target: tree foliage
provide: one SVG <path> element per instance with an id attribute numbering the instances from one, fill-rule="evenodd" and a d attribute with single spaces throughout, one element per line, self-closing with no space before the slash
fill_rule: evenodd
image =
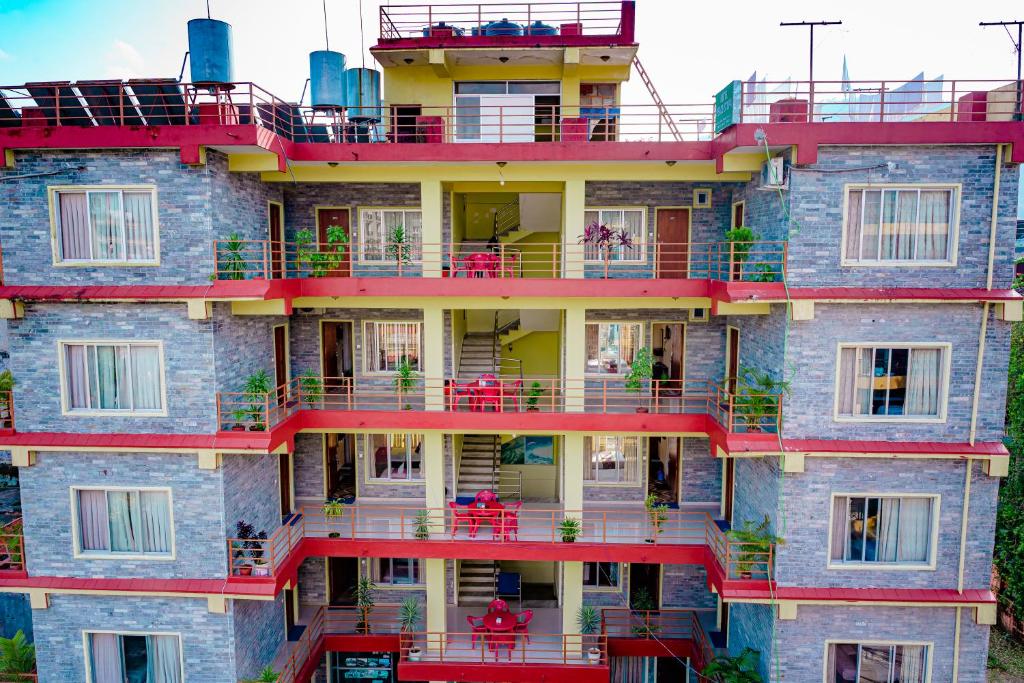
<path id="1" fill-rule="evenodd" d="M 1013 326 L 1011 334 L 1011 347 L 1008 378 L 1006 427 L 1008 448 L 1010 452 L 1009 473 L 1001 482 L 998 508 L 994 558 L 994 563 L 1002 581 L 1000 600 L 1012 607 L 1014 615 L 1019 619 L 1024 619 L 1024 324 L 1018 323 Z"/>

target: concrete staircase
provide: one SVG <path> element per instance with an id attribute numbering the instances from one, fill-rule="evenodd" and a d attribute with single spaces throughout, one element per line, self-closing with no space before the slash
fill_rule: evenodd
<path id="1" fill-rule="evenodd" d="M 478 379 L 482 373 L 493 373 L 495 369 L 494 356 L 494 348 L 493 333 L 486 333 L 468 333 L 464 336 L 460 359 L 458 378 L 459 383 L 469 382 Z"/>
<path id="2" fill-rule="evenodd" d="M 492 560 L 461 560 L 459 574 L 459 592 L 458 599 L 459 605 L 486 605 L 494 599 L 496 567 L 496 563 Z"/>
<path id="3" fill-rule="evenodd" d="M 500 466 L 495 451 L 495 435 L 466 434 L 464 438 L 457 487 L 457 496 L 474 496 L 480 491 L 492 489 L 494 485 L 494 475 Z"/>

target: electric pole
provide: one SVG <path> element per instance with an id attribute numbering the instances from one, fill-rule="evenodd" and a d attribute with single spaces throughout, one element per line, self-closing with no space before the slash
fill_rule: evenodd
<path id="1" fill-rule="evenodd" d="M 810 44 L 809 55 L 809 108 L 808 113 L 811 119 L 813 119 L 814 107 L 814 79 L 813 75 L 814 57 L 814 30 L 816 26 L 824 26 L 841 25 L 843 21 L 821 21 L 780 22 L 780 26 L 789 27 L 795 26 L 800 27 L 809 27 L 809 40 Z"/>
<path id="2" fill-rule="evenodd" d="M 1022 41 L 1024 38 L 1024 21 L 1018 20 L 1006 21 L 978 22 L 981 27 L 993 26 L 1003 26 L 1010 37 L 1017 55 L 1016 88 L 1016 92 L 1014 116 L 1014 120 L 1020 120 L 1022 116 Z M 1009 26 L 1017 26 L 1017 38 L 1014 42 L 1011 34 L 1009 33 Z"/>

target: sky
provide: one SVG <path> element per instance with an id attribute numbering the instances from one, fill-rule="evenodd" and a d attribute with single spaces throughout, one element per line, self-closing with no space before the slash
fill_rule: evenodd
<path id="1" fill-rule="evenodd" d="M 907 0 L 859 0 L 839 3 L 820 0 L 701 2 L 682 0 L 637 0 L 637 33 L 640 57 L 666 103 L 706 103 L 730 80 L 748 78 L 754 71 L 773 80 L 806 79 L 808 67 L 808 29 L 779 27 L 779 21 L 842 20 L 843 26 L 819 28 L 815 33 L 815 76 L 820 79 L 840 79 L 844 55 L 848 61 L 851 80 L 908 79 L 922 71 L 929 77 L 972 79 L 1013 79 L 1016 66 L 1013 44 L 1002 27 L 979 28 L 978 21 L 1023 18 L 1019 0 L 985 0 L 970 2 Z M 186 49 L 186 20 L 206 15 L 206 0 L 0 0 L 0 85 L 35 81 L 141 77 L 178 77 Z M 308 73 L 308 52 L 324 47 L 323 0 L 210 0 L 212 15 L 233 25 L 235 79 L 254 82 L 283 99 L 298 99 Z M 326 0 L 330 46 L 346 54 L 349 66 L 361 66 L 359 0 Z M 362 0 L 365 48 L 377 42 L 379 1 Z M 636 77 L 624 90 L 623 102 L 648 103 L 650 98 Z M 366 63 L 373 66 L 373 59 L 364 51 Z"/>

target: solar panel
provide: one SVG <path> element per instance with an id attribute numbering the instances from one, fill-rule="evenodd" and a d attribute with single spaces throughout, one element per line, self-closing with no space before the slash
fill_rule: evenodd
<path id="1" fill-rule="evenodd" d="M 132 79 L 127 82 L 139 104 L 139 110 L 145 119 L 147 126 L 186 125 L 186 106 L 180 86 L 175 79 Z"/>
<path id="2" fill-rule="evenodd" d="M 93 118 L 83 105 L 69 82 L 39 82 L 29 83 L 25 86 L 50 125 L 69 125 L 94 126 Z"/>
<path id="3" fill-rule="evenodd" d="M 4 95 L 0 92 L 0 128 L 9 127 L 20 127 L 21 123 L 21 119 L 20 115 L 10 104 Z"/>
<path id="4" fill-rule="evenodd" d="M 103 126 L 125 125 L 130 126 L 136 126 L 143 125 L 142 117 L 124 86 L 120 80 L 97 80 L 95 81 L 78 81 L 74 84 L 85 100 L 97 124 Z"/>

